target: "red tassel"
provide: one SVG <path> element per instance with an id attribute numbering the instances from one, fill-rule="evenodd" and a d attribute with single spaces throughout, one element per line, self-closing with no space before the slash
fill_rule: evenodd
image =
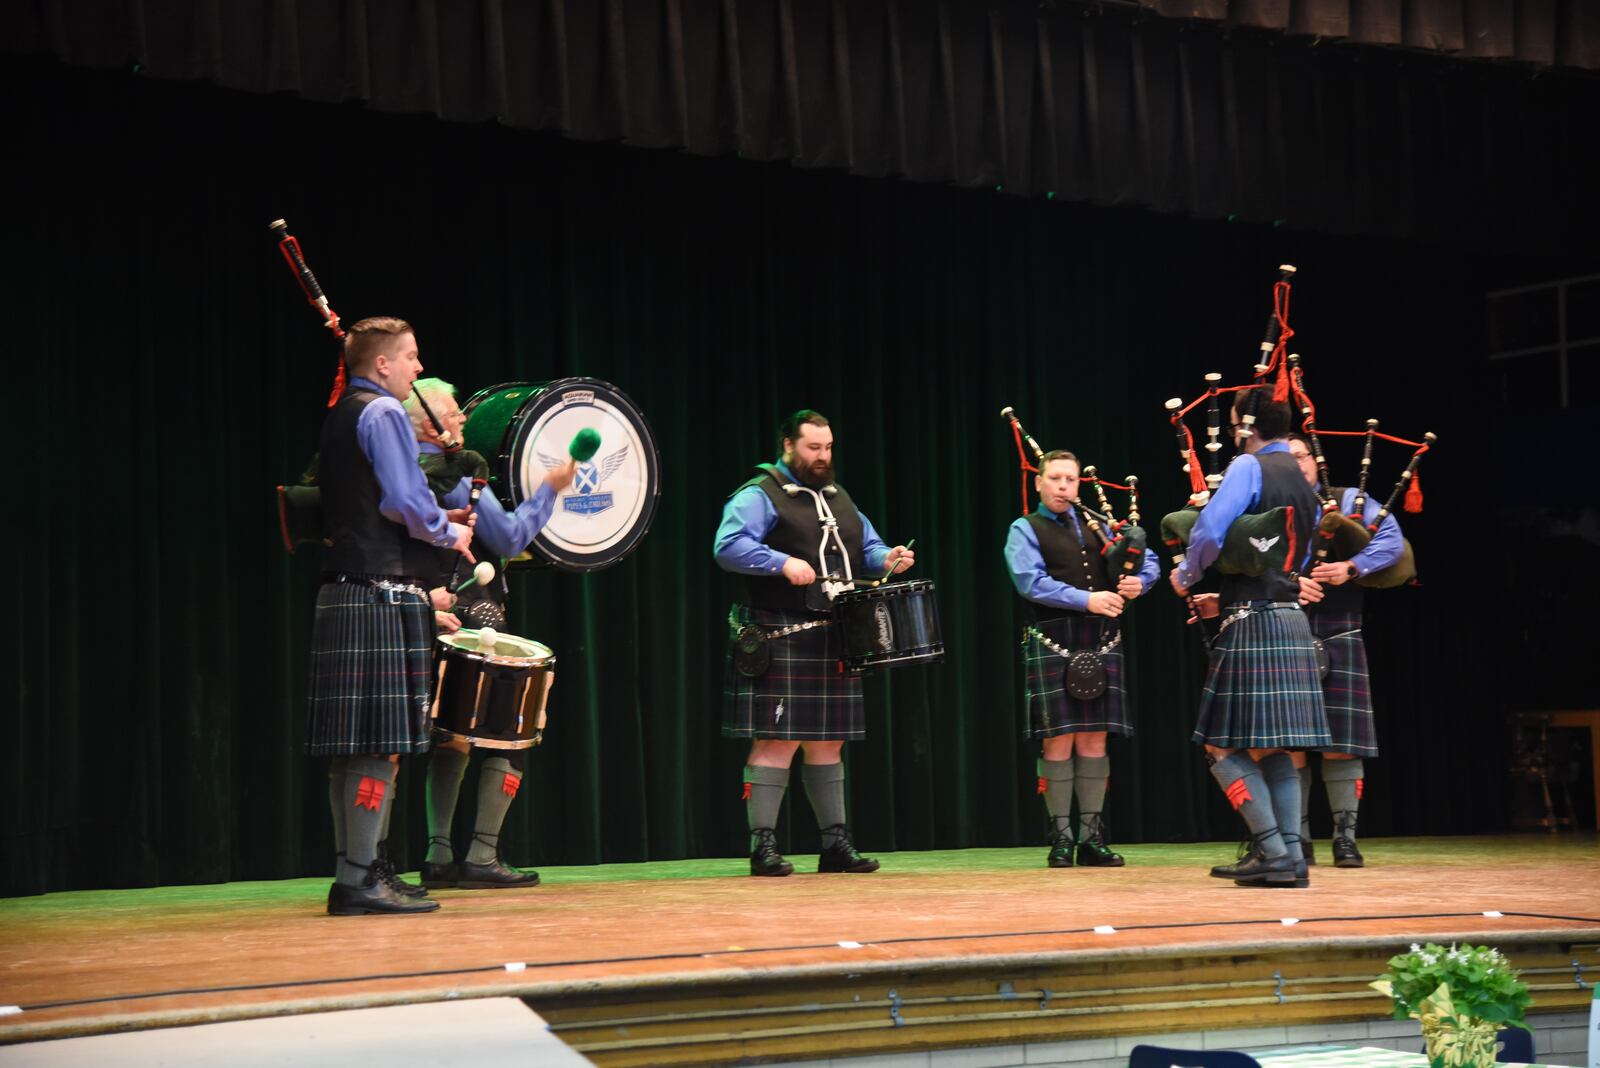
<path id="1" fill-rule="evenodd" d="M 1423 493 L 1420 486 L 1420 472 L 1413 474 L 1406 492 L 1403 507 L 1406 512 L 1414 514 L 1420 513 L 1423 508 Z"/>
<path id="2" fill-rule="evenodd" d="M 520 786 L 521 777 L 512 773 L 505 773 L 502 785 L 502 790 L 505 795 L 512 797 L 516 795 Z"/>
<path id="3" fill-rule="evenodd" d="M 335 407 L 346 387 L 346 370 L 342 352 L 338 364 L 335 381 L 327 403 L 328 408 Z"/>
<path id="4" fill-rule="evenodd" d="M 1279 364 L 1279 371 L 1274 386 L 1272 398 L 1274 402 L 1285 402 L 1289 399 L 1290 385 L 1286 360 Z"/>
<path id="5" fill-rule="evenodd" d="M 741 800 L 748 801 L 751 796 L 752 784 L 747 781 L 743 783 L 743 788 Z"/>

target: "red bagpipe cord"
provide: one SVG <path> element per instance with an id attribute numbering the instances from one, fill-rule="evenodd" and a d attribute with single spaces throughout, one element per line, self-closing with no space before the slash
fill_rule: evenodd
<path id="1" fill-rule="evenodd" d="M 1013 422 L 1012 427 L 1015 441 L 1019 456 L 1020 472 L 1021 515 L 1026 516 L 1032 511 L 1029 502 L 1027 477 L 1029 473 L 1038 473 L 1038 469 L 1028 462 L 1020 427 L 1017 423 Z"/>
<path id="2" fill-rule="evenodd" d="M 1289 324 L 1289 310 L 1291 286 L 1289 282 L 1281 280 L 1274 284 L 1273 295 L 1274 311 L 1280 330 L 1266 373 L 1276 370 L 1276 378 L 1273 391 L 1273 402 L 1286 402 L 1290 395 L 1290 383 L 1286 355 L 1288 343 L 1295 333 Z"/>

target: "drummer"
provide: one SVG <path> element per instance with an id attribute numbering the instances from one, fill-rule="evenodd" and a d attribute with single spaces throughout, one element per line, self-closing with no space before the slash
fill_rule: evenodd
<path id="1" fill-rule="evenodd" d="M 428 764 L 426 791 L 429 847 L 420 872 L 426 888 L 481 889 L 538 885 L 539 874 L 506 865 L 498 854 L 501 827 L 524 778 L 527 750 L 490 750 L 479 771 L 477 815 L 469 852 L 458 864 L 450 835 L 458 799 L 471 754 L 469 742 L 435 734 Z M 475 584 L 458 599 L 450 590 L 466 580 L 452 554 L 439 554 L 440 584 L 432 591 L 441 629 L 449 633 L 462 625 L 499 627 L 504 624 L 507 587 L 502 571 L 504 559 L 521 554 L 545 526 L 552 513 L 557 495 L 572 483 L 576 464 L 570 460 L 548 471 L 541 485 L 508 514 L 491 491 L 482 493 L 476 505 L 475 545 L 481 558 L 495 562 L 497 574 L 490 584 Z M 464 508 L 470 500 L 471 478 L 487 478 L 488 468 L 483 456 L 466 450 L 446 451 L 438 431 L 413 396 L 404 403 L 417 438 L 420 462 L 440 505 L 448 509 Z M 466 419 L 456 400 L 454 385 L 434 377 L 418 380 L 413 387 L 453 439 L 459 442 Z"/>
<path id="2" fill-rule="evenodd" d="M 779 427 L 780 460 L 757 466 L 753 476 L 726 501 L 713 550 L 719 567 L 740 576 L 739 595 L 729 615 L 730 643 L 725 689 L 723 735 L 753 740 L 743 778 L 751 847 L 750 869 L 753 876 L 786 876 L 794 870 L 776 848 L 775 828 L 796 750 L 804 748 L 803 781 L 823 838 L 818 871 L 864 873 L 878 870 L 879 862 L 861 855 L 852 844 L 845 813 L 843 742 L 865 737 L 862 680 L 842 670 L 842 641 L 831 619 L 830 596 L 825 587 L 849 574 L 859 579 L 903 571 L 914 565 L 914 554 L 904 546 L 887 547 L 833 476 L 833 434 L 827 417 L 805 408 L 787 417 Z M 826 552 L 819 550 L 828 529 L 837 523 Z"/>

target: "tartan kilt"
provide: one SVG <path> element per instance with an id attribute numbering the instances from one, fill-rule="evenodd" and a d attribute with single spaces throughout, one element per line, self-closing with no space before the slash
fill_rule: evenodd
<path id="1" fill-rule="evenodd" d="M 1224 625 L 1213 645 L 1193 741 L 1229 749 L 1252 748 L 1324 749 L 1331 744 L 1323 703 L 1322 689 L 1305 613 L 1297 607 L 1255 607 L 1247 617 Z"/>
<path id="2" fill-rule="evenodd" d="M 1121 643 L 1101 655 L 1106 667 L 1107 688 L 1100 697 L 1086 701 L 1072 697 L 1066 690 L 1067 659 L 1044 645 L 1036 635 L 1024 629 L 1022 642 L 1026 678 L 1023 734 L 1024 738 L 1040 738 L 1076 732 L 1106 732 L 1131 736 L 1134 732 L 1128 710 L 1123 680 L 1124 664 Z M 1098 616 L 1077 614 L 1032 625 L 1061 647 L 1073 652 L 1100 648 L 1117 635 L 1117 625 Z"/>
<path id="3" fill-rule="evenodd" d="M 745 625 L 756 624 L 771 630 L 816 619 L 810 614 L 735 605 L 729 617 L 730 627 L 725 669 L 723 736 L 791 740 L 859 740 L 865 736 L 865 710 L 862 678 L 844 672 L 841 660 L 843 649 L 837 626 L 831 624 L 769 641 L 770 663 L 765 674 L 752 678 L 740 674 L 733 664 L 733 635 Z"/>
<path id="4" fill-rule="evenodd" d="M 1330 663 L 1330 673 L 1322 683 L 1326 716 L 1332 743 L 1326 750 L 1365 757 L 1379 755 L 1366 652 L 1361 631 L 1362 617 L 1360 612 L 1326 612 L 1312 609 L 1307 615 L 1313 634 L 1323 641 Z"/>
<path id="5" fill-rule="evenodd" d="M 312 632 L 306 753 L 313 756 L 412 753 L 427 751 L 429 744 L 428 713 L 432 695 L 432 667 L 435 626 L 432 608 L 426 597 L 408 593 L 394 593 L 395 604 L 386 591 L 354 583 L 325 583 L 319 589 Z"/>

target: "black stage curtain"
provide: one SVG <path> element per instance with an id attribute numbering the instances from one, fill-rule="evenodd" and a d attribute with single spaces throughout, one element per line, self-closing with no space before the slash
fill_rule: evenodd
<path id="1" fill-rule="evenodd" d="M 853 820 L 864 848 L 894 850 L 1039 842 L 1032 749 L 1019 738 L 1017 632 L 1000 546 L 1018 505 L 1015 453 L 996 413 L 1014 404 L 1044 445 L 1071 447 L 1110 474 L 1141 473 L 1151 519 L 1182 499 L 1163 399 L 1198 392 L 1205 370 L 1241 379 L 1253 361 L 1276 263 L 1302 267 L 1293 320 L 1325 424 L 1439 432 L 1443 443 L 1423 471 L 1428 511 L 1404 520 L 1423 562 L 1424 586 L 1372 596 L 1369 630 L 1386 757 L 1371 764 L 1363 827 L 1373 834 L 1491 830 L 1502 824 L 1500 659 L 1482 653 L 1503 618 L 1486 590 L 1483 540 L 1466 532 L 1484 501 L 1477 409 L 1455 402 L 1482 365 L 1482 289 L 1550 266 L 1301 232 L 634 149 L 24 62 L 5 72 L 4 116 L 20 190 L 7 217 L 3 284 L 14 459 L 14 588 L 25 606 L 11 664 L 15 698 L 6 717 L 4 892 L 296 876 L 327 870 L 330 850 L 323 769 L 300 755 L 306 647 L 318 564 L 279 545 L 271 487 L 298 474 L 314 445 L 333 364 L 329 345 L 272 246 L 266 223 L 287 216 L 344 318 L 400 313 L 416 325 L 427 369 L 464 387 L 583 374 L 616 382 L 639 402 L 658 434 L 667 488 L 642 549 L 614 569 L 584 577 L 545 571 L 516 578 L 512 630 L 548 641 L 560 655 L 551 730 L 508 825 L 505 854 L 521 863 L 586 863 L 742 853 L 741 745 L 717 736 L 728 587 L 710 555 L 723 498 L 775 449 L 772 429 L 783 411 L 812 405 L 836 420 L 841 478 L 890 540 L 918 539 L 919 574 L 937 581 L 951 655 L 942 667 L 900 670 L 870 681 L 870 740 L 848 747 Z M 1140 737 L 1116 745 L 1110 817 L 1120 842 L 1230 838 L 1237 828 L 1188 738 L 1204 660 L 1175 598 L 1160 588 L 1132 610 L 1128 643 Z M 403 864 L 420 859 L 423 764 L 405 766 L 394 838 Z M 783 822 L 786 849 L 815 848 L 812 820 L 798 788 Z M 1376 468 L 1386 489 L 1402 458 L 1391 452 Z"/>
<path id="2" fill-rule="evenodd" d="M 1000 0 L 558 0 L 299 4 L 268 0 L 197 3 L 114 0 L 37 0 L 7 7 L 0 47 L 82 65 L 324 102 L 360 102 L 376 110 L 559 132 L 578 138 L 936 182 L 1222 218 L 1280 222 L 1317 231 L 1527 249 L 1552 247 L 1576 220 L 1600 219 L 1585 177 L 1595 172 L 1600 83 L 1586 69 L 1554 74 L 1394 50 L 1328 45 L 1328 37 L 1598 68 L 1600 14 L 1584 0 L 1513 5 L 1509 0 L 1142 1 L 1171 20 L 1117 5 Z"/>

